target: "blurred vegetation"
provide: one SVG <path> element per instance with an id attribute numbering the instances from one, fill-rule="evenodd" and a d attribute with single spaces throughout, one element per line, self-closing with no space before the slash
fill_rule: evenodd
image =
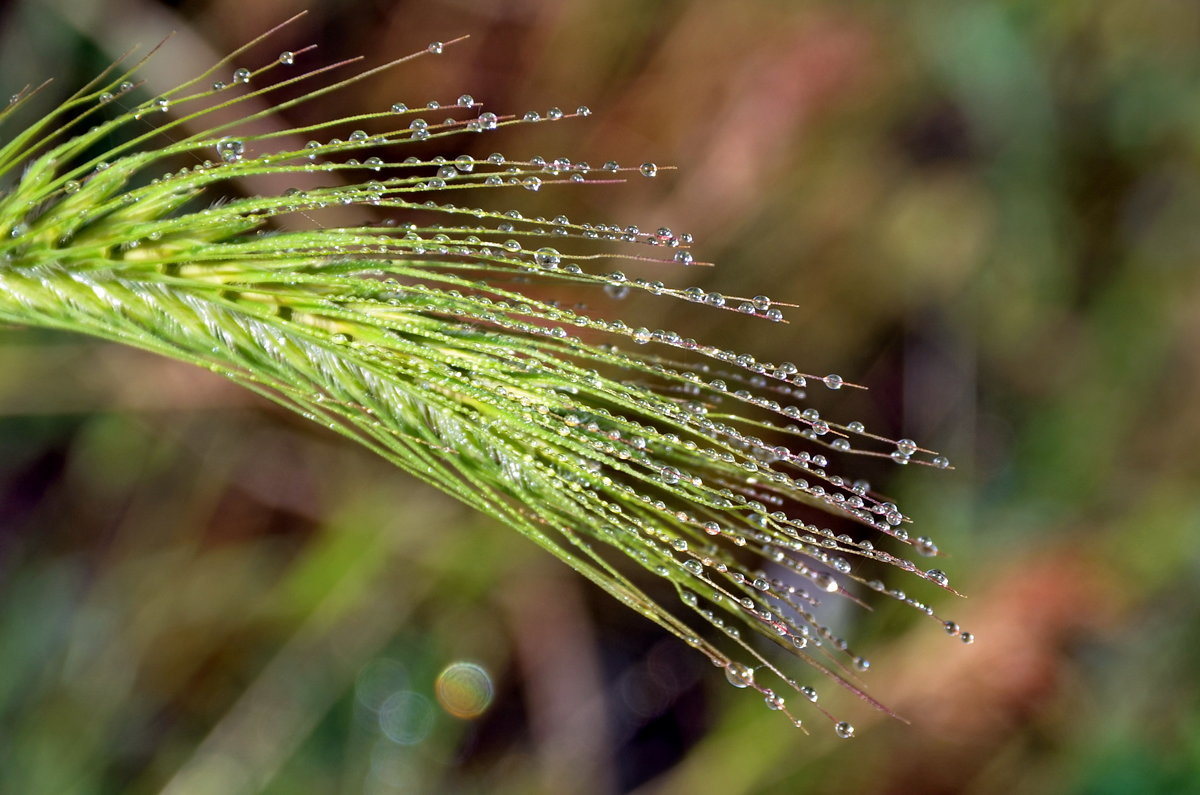
<path id="1" fill-rule="evenodd" d="M 585 122 L 520 130 L 502 148 L 513 155 L 674 162 L 682 169 L 647 183 L 523 195 L 521 209 L 694 231 L 699 255 L 720 264 L 700 283 L 735 295 L 762 292 L 799 304 L 791 325 L 770 330 L 735 315 L 655 305 L 660 325 L 853 378 L 873 388 L 846 416 L 947 449 L 957 470 L 873 472 L 952 557 L 945 567 L 970 598 L 953 611 L 979 638 L 967 649 L 892 609 L 846 619 L 874 661 L 872 692 L 913 722 L 909 727 L 857 706 L 855 741 L 794 733 L 695 656 L 519 538 L 377 461 L 202 372 L 66 335 L 0 331 L 0 793 L 212 792 L 1091 793 L 1183 792 L 1200 789 L 1200 501 L 1200 391 L 1200 6 L 1168 0 L 944 3 L 622 2 L 192 2 L 27 0 L 2 7 L 1 48 L 8 90 L 52 76 L 65 91 L 127 47 L 178 28 L 165 69 L 186 73 L 304 6 L 312 11 L 288 36 L 319 45 L 326 60 L 363 53 L 370 64 L 466 32 L 473 38 L 453 54 L 344 92 L 345 110 L 473 94 L 498 111 L 589 104 L 597 114 Z M 489 673 L 495 696 L 481 717 L 463 721 L 442 708 L 434 680 L 454 661 L 475 661 Z"/>

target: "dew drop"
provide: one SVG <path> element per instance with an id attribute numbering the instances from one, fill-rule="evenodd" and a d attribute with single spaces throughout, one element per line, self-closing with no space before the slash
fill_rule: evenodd
<path id="1" fill-rule="evenodd" d="M 651 162 L 647 162 L 642 164 L 639 168 L 641 174 L 646 177 L 654 177 L 657 175 L 658 169 L 657 165 Z"/>
<path id="2" fill-rule="evenodd" d="M 442 54 L 444 50 L 444 43 L 439 41 L 435 41 L 430 43 L 427 47 L 427 51 L 433 54 Z"/>
<path id="3" fill-rule="evenodd" d="M 754 681 L 754 677 L 753 670 L 743 664 L 731 661 L 725 667 L 725 675 L 730 684 L 738 688 L 745 688 L 751 686 Z"/>
<path id="4" fill-rule="evenodd" d="M 468 94 L 462 94 L 457 100 L 456 104 L 460 107 L 472 107 L 475 103 L 474 98 Z"/>
<path id="5" fill-rule="evenodd" d="M 559 251 L 550 247 L 544 247 L 539 249 L 535 252 L 534 259 L 535 263 L 540 266 L 550 268 L 557 266 L 561 260 L 561 256 Z"/>
<path id="6" fill-rule="evenodd" d="M 936 544 L 928 537 L 924 536 L 920 536 L 915 539 L 916 547 L 919 553 L 928 557 L 936 556 L 939 550 Z"/>
<path id="7" fill-rule="evenodd" d="M 849 739 L 853 737 L 855 733 L 855 729 L 853 725 L 847 722 L 843 721 L 836 724 L 835 729 L 837 736 L 843 739 Z"/>
<path id="8" fill-rule="evenodd" d="M 941 570 L 937 569 L 931 569 L 926 572 L 926 577 L 937 584 L 944 587 L 948 586 L 949 578 L 947 574 Z"/>
<path id="9" fill-rule="evenodd" d="M 843 386 L 844 382 L 843 378 L 839 375 L 835 374 L 828 374 L 823 380 L 826 387 L 832 390 L 838 390 Z"/>
<path id="10" fill-rule="evenodd" d="M 278 58 L 279 63 L 286 65 L 292 65 L 295 60 L 295 53 L 291 51 L 282 51 Z"/>
<path id="11" fill-rule="evenodd" d="M 243 84 L 248 83 L 251 77 L 251 73 L 249 69 L 245 68 L 239 68 L 233 73 L 232 80 L 235 83 L 239 83 Z"/>
<path id="12" fill-rule="evenodd" d="M 236 162 L 241 160 L 243 155 L 244 147 L 243 143 L 239 140 L 227 139 L 223 139 L 216 144 L 215 148 L 218 155 L 224 162 Z"/>
<path id="13" fill-rule="evenodd" d="M 681 478 L 681 473 L 677 468 L 668 466 L 660 470 L 659 477 L 662 483 L 669 485 L 674 485 L 678 484 Z"/>
<path id="14" fill-rule="evenodd" d="M 816 585 L 824 591 L 828 593 L 835 593 L 840 589 L 837 580 L 831 575 L 822 572 L 814 575 L 813 580 Z"/>

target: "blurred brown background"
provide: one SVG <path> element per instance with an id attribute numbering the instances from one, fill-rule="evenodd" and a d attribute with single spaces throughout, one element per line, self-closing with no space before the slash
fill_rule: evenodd
<path id="1" fill-rule="evenodd" d="M 622 317 L 652 314 L 655 324 L 870 385 L 867 397 L 819 395 L 821 410 L 945 450 L 956 471 L 867 469 L 951 555 L 944 567 L 970 599 L 944 608 L 979 638 L 969 649 L 895 610 L 844 618 L 873 660 L 872 693 L 913 721 L 909 727 L 843 701 L 859 729 L 854 741 L 798 733 L 688 651 L 512 533 L 206 373 L 69 336 L 0 331 L 0 791 L 18 793 L 452 793 L 1151 793 L 1200 791 L 1200 546 L 1198 377 L 1200 372 L 1200 5 L 1169 0 L 990 0 L 971 3 L 744 0 L 209 2 L 25 0 L 0 9 L 0 62 L 8 91 L 55 76 L 53 91 L 72 89 L 132 43 L 179 32 L 145 77 L 164 88 L 304 7 L 310 13 L 245 59 L 251 67 L 313 42 L 312 65 L 361 54 L 368 66 L 467 33 L 468 41 L 278 119 L 293 126 L 338 114 L 473 95 L 497 113 L 590 105 L 592 118 L 481 136 L 470 153 L 679 165 L 655 179 L 510 197 L 525 211 L 694 232 L 697 256 L 720 266 L 686 274 L 706 288 L 795 302 L 789 326 L 771 326 L 677 302 L 625 302 Z M 470 718 L 457 717 L 454 696 L 466 693 Z M 466 684 L 447 691 L 447 667 Z"/>

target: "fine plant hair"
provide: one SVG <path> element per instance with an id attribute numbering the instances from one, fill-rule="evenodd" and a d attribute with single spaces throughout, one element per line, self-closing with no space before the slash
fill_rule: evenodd
<path id="1" fill-rule="evenodd" d="M 581 186 L 659 174 L 660 167 L 465 156 L 407 157 L 406 145 L 590 115 L 587 108 L 510 117 L 484 110 L 472 96 L 411 109 L 403 104 L 296 128 L 246 134 L 248 124 L 409 60 L 441 54 L 443 43 L 339 81 L 319 84 L 338 64 L 308 67 L 309 49 L 287 52 L 255 69 L 237 62 L 276 28 L 230 54 L 191 81 L 145 101 L 137 101 L 139 63 L 122 59 L 45 115 L 13 131 L 37 90 L 21 90 L 0 113 L 7 130 L 0 156 L 0 321 L 79 332 L 202 366 L 365 446 L 411 474 L 519 531 L 629 607 L 707 656 L 736 687 L 752 690 L 797 725 L 817 714 L 846 739 L 855 729 L 817 703 L 817 690 L 795 677 L 816 672 L 887 712 L 859 683 L 868 663 L 816 615 L 822 600 L 862 601 L 870 590 L 913 607 L 968 644 L 973 638 L 924 603 L 872 577 L 881 562 L 948 591 L 948 576 L 905 555 L 937 556 L 932 540 L 909 532 L 910 517 L 840 467 L 858 455 L 947 469 L 948 460 L 908 439 L 890 440 L 855 422 L 840 424 L 803 405 L 806 389 L 854 389 L 838 375 L 819 376 L 630 321 L 602 319 L 544 298 L 547 289 L 615 294 L 637 291 L 781 324 L 786 306 L 765 296 L 742 298 L 625 276 L 610 267 L 614 258 L 661 262 L 675 271 L 695 264 L 690 234 L 479 209 L 447 201 L 485 191 L 536 190 L 553 183 Z M 323 223 L 332 208 L 367 207 L 385 222 L 351 226 Z M 312 186 L 238 197 L 239 187 L 267 175 Z M 830 529 L 820 516 L 868 529 L 855 535 Z M 266 100 L 269 107 L 223 122 L 252 99 Z M 320 86 L 286 100 L 277 95 L 316 83 Z M 893 553 L 873 546 L 871 536 L 885 536 Z"/>

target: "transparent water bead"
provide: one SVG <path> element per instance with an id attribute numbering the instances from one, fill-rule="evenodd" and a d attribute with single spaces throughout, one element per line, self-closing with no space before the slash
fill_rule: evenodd
<path id="1" fill-rule="evenodd" d="M 754 682 L 754 671 L 744 664 L 730 661 L 725 667 L 725 675 L 730 684 L 738 688 L 745 688 L 751 686 Z"/>
<path id="2" fill-rule="evenodd" d="M 838 737 L 845 739 L 849 739 L 853 737 L 855 733 L 855 729 L 853 725 L 847 722 L 843 721 L 837 723 L 835 726 L 835 731 Z"/>
<path id="3" fill-rule="evenodd" d="M 494 113 L 488 112 L 480 114 L 477 120 L 480 131 L 489 130 L 493 130 L 497 128 L 498 124 L 498 116 Z"/>
<path id="4" fill-rule="evenodd" d="M 937 569 L 931 569 L 926 572 L 926 577 L 930 580 L 943 587 L 948 586 L 949 581 L 949 577 L 944 571 Z"/>
<path id="5" fill-rule="evenodd" d="M 460 107 L 472 107 L 475 103 L 474 98 L 469 94 L 464 94 L 459 96 L 456 103 Z"/>
<path id="6" fill-rule="evenodd" d="M 639 168 L 639 172 L 644 176 L 649 178 L 656 177 L 658 170 L 657 164 L 650 162 L 645 162 Z"/>
<path id="7" fill-rule="evenodd" d="M 682 476 L 680 470 L 674 467 L 667 466 L 660 470 L 659 477 L 660 481 L 667 485 L 674 485 L 678 484 Z"/>
<path id="8" fill-rule="evenodd" d="M 619 284 L 609 284 L 604 287 L 604 292 L 609 296 L 617 300 L 622 300 L 628 296 L 630 289 L 627 285 Z"/>
<path id="9" fill-rule="evenodd" d="M 403 113 L 409 110 L 408 106 L 404 103 L 395 103 L 390 107 L 391 112 L 399 114 L 399 113 Z"/>
<path id="10" fill-rule="evenodd" d="M 242 159 L 244 149 L 244 145 L 240 140 L 225 139 L 218 142 L 215 147 L 218 156 L 225 162 L 236 162 Z"/>
<path id="11" fill-rule="evenodd" d="M 826 387 L 832 390 L 838 390 L 844 385 L 844 380 L 839 374 L 828 374 L 823 380 Z"/>
<path id="12" fill-rule="evenodd" d="M 439 41 L 435 41 L 430 43 L 427 47 L 427 51 L 433 54 L 442 54 L 444 50 L 444 43 Z"/>
<path id="13" fill-rule="evenodd" d="M 592 112 L 590 108 L 587 106 L 580 105 L 575 111 L 576 115 L 581 116 L 590 116 Z"/>
<path id="14" fill-rule="evenodd" d="M 828 593 L 835 593 L 840 589 L 837 581 L 832 575 L 822 572 L 814 575 L 813 580 L 817 587 Z"/>
<path id="15" fill-rule="evenodd" d="M 233 73 L 232 80 L 235 83 L 243 84 L 248 83 L 251 77 L 251 71 L 246 68 L 239 68 Z"/>
<path id="16" fill-rule="evenodd" d="M 911 456 L 917 449 L 917 444 L 914 440 L 907 439 L 901 439 L 896 442 L 897 448 L 897 452 L 904 456 Z"/>
<path id="17" fill-rule="evenodd" d="M 528 176 L 523 179 L 521 183 L 524 188 L 531 191 L 538 191 L 542 184 L 541 179 L 535 176 Z"/>
<path id="18" fill-rule="evenodd" d="M 292 65 L 295 60 L 295 53 L 291 51 L 282 51 L 278 57 L 279 64 L 288 65 Z"/>

